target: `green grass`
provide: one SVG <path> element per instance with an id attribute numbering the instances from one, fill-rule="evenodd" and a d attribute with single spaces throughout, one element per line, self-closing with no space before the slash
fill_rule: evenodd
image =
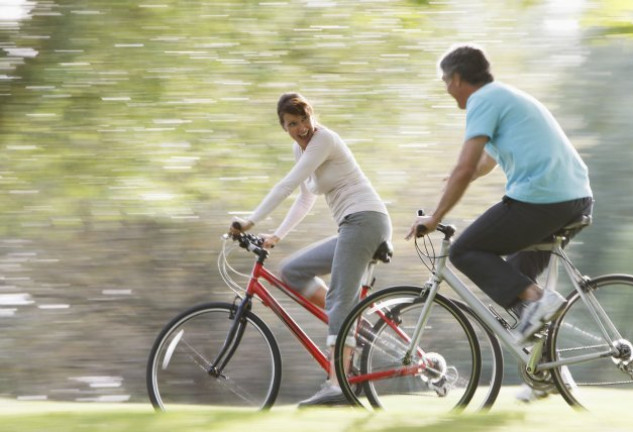
<path id="1" fill-rule="evenodd" d="M 533 432 L 590 431 L 610 432 L 631 430 L 628 411 L 631 401 L 614 399 L 612 405 L 613 412 L 594 413 L 575 411 L 563 403 L 559 397 L 552 397 L 528 405 L 515 402 L 512 396 L 513 389 L 504 389 L 495 407 L 489 413 L 473 413 L 430 415 L 393 411 L 373 412 L 357 409 L 320 409 L 298 410 L 293 406 L 276 407 L 268 412 L 251 412 L 239 410 L 193 410 L 164 413 L 155 413 L 148 404 L 99 404 L 40 402 L 23 402 L 0 400 L 0 431 L 23 432 L 186 432 L 219 431 L 226 432 L 241 431 L 258 432 L 262 431 L 333 432 L 377 431 L 384 432 L 461 432 L 492 431 Z"/>

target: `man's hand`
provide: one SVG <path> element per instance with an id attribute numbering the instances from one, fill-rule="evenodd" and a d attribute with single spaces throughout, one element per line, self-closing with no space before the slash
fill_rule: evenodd
<path id="1" fill-rule="evenodd" d="M 409 240 L 417 235 L 418 230 L 418 226 L 423 225 L 424 229 L 420 228 L 422 233 L 426 234 L 435 231 L 436 228 L 440 221 L 435 220 L 434 216 L 430 215 L 425 215 L 421 216 L 417 216 L 414 221 L 408 234 L 404 239 Z"/>

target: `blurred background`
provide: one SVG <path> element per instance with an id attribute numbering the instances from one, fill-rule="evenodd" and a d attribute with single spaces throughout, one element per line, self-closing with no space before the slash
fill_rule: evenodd
<path id="1" fill-rule="evenodd" d="M 526 90 L 550 108 L 588 164 L 596 200 L 594 226 L 582 233 L 568 249 L 587 275 L 633 271 L 633 169 L 631 96 L 633 92 L 633 3 L 621 0 L 284 0 L 280 1 L 214 0 L 0 0 L 0 398 L 146 402 L 145 364 L 153 340 L 165 323 L 184 308 L 209 300 L 231 301 L 233 296 L 220 280 L 216 264 L 221 237 L 234 215 L 247 214 L 292 165 L 291 141 L 278 124 L 274 107 L 281 92 L 297 90 L 312 100 L 321 123 L 340 133 L 389 207 L 394 225 L 395 259 L 377 270 L 377 288 L 398 284 L 420 284 L 429 274 L 404 238 L 417 208 L 432 209 L 461 145 L 465 117 L 445 91 L 436 69 L 437 59 L 454 43 L 475 42 L 487 49 L 495 78 Z M 279 322 L 260 307 L 255 310 L 266 318 L 281 344 L 285 364 L 281 400 L 293 402 L 314 392 L 324 375 Z M 504 176 L 497 172 L 474 184 L 448 221 L 461 229 L 503 195 Z M 286 255 L 336 230 L 322 199 L 311 214 L 271 255 L 272 269 Z M 325 328 L 285 301 L 318 342 L 324 342 Z M 264 233 L 279 224 L 291 199 L 257 228 Z M 516 364 L 508 357 L 506 383 L 517 383 Z M 246 268 L 252 260 L 237 254 L 237 265 Z"/>

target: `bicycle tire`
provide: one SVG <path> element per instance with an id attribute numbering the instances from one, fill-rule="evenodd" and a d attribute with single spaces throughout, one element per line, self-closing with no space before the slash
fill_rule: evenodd
<path id="1" fill-rule="evenodd" d="M 482 355 L 481 361 L 482 369 L 478 386 L 474 399 L 469 404 L 471 407 L 475 401 L 478 404 L 474 411 L 485 411 L 490 409 L 494 405 L 502 387 L 504 375 L 504 359 L 502 347 L 497 337 L 488 327 L 484 322 L 469 306 L 462 302 L 454 299 L 450 300 L 455 304 L 464 312 L 478 335 L 479 344 Z M 475 330 L 475 324 L 478 326 Z"/>
<path id="2" fill-rule="evenodd" d="M 391 287 L 373 294 L 359 303 L 345 319 L 335 345 L 335 367 L 340 386 L 348 400 L 355 405 L 370 409 L 415 410 L 416 414 L 426 409 L 431 413 L 459 410 L 466 407 L 476 391 L 481 371 L 481 355 L 477 336 L 472 326 L 462 311 L 448 299 L 440 295 L 435 296 L 431 313 L 414 356 L 408 364 L 403 364 L 403 356 L 408 344 L 407 339 L 412 333 L 427 297 L 426 291 L 419 287 Z M 357 337 L 357 348 L 352 356 L 352 362 L 357 362 L 360 375 L 346 374 L 342 358 L 347 335 Z M 354 391 L 358 380 L 362 381 L 364 397 L 357 396 Z M 364 379 L 365 374 L 372 374 L 372 379 Z"/>
<path id="3" fill-rule="evenodd" d="M 146 382 L 150 400 L 155 409 L 163 411 L 175 408 L 198 407 L 247 407 L 258 410 L 270 408 L 275 402 L 281 384 L 281 357 L 277 342 L 267 325 L 251 311 L 245 311 L 243 317 L 245 329 L 237 348 L 219 377 L 208 373 L 209 366 L 219 352 L 234 321 L 237 305 L 226 303 L 207 303 L 192 307 L 172 319 L 160 332 L 154 343 L 147 363 Z"/>
<path id="4" fill-rule="evenodd" d="M 633 306 L 633 275 L 612 274 L 598 277 L 586 282 L 586 292 L 594 295 L 617 329 L 623 339 L 619 344 L 622 350 L 620 358 L 613 356 L 557 367 L 551 370 L 552 377 L 558 391 L 568 404 L 573 407 L 595 411 L 613 411 L 618 401 L 628 401 L 633 399 L 633 356 L 631 342 L 633 338 L 633 325 L 629 314 Z M 607 350 L 608 346 L 597 324 L 590 316 L 589 311 L 577 291 L 573 291 L 567 298 L 567 303 L 560 315 L 551 325 L 546 342 L 550 361 L 564 360 L 569 357 L 584 354 L 590 354 Z"/>

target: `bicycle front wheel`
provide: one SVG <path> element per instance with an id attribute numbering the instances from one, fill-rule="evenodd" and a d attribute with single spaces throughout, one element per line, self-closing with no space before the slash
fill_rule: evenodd
<path id="1" fill-rule="evenodd" d="M 356 404 L 368 408 L 382 408 L 396 410 L 406 410 L 418 413 L 425 411 L 435 414 L 465 407 L 471 400 L 476 390 L 481 370 L 481 355 L 476 333 L 462 311 L 449 300 L 439 295 L 433 299 L 429 316 L 423 328 L 419 342 L 411 348 L 411 340 L 427 298 L 426 292 L 420 287 L 394 287 L 382 290 L 368 297 L 356 306 L 345 320 L 337 339 L 335 350 L 335 364 L 338 380 L 347 398 Z M 350 370 L 344 361 L 345 343 L 351 337 L 356 339 L 356 348 L 352 355 Z"/>
<path id="2" fill-rule="evenodd" d="M 633 324 L 631 320 L 631 310 L 633 310 L 633 275 L 609 275 L 599 277 L 587 282 L 585 292 L 587 298 L 595 300 L 594 304 L 603 310 L 608 319 L 606 323 L 598 323 L 592 317 L 592 313 L 578 293 L 574 291 L 568 298 L 568 302 L 559 318 L 553 323 L 548 337 L 549 359 L 553 361 L 574 362 L 551 370 L 558 390 L 570 405 L 594 411 L 607 412 L 612 411 L 623 403 L 628 406 L 628 401 L 633 400 Z M 608 339 L 604 334 L 605 330 L 608 334 Z"/>
<path id="3" fill-rule="evenodd" d="M 221 370 L 211 372 L 211 366 L 225 343 L 229 330 L 235 321 L 236 305 L 225 303 L 208 303 L 191 308 L 175 318 L 161 331 L 154 344 L 149 357 L 146 374 L 147 388 L 152 405 L 158 410 L 182 409 L 188 407 L 246 407 L 254 409 L 267 409 L 274 403 L 279 390 L 281 378 L 281 358 L 278 346 L 269 328 L 252 311 L 245 311 L 241 323 L 243 332 L 228 362 Z"/>
<path id="4" fill-rule="evenodd" d="M 480 411 L 489 410 L 495 402 L 499 394 L 503 382 L 504 370 L 504 360 L 502 348 L 498 339 L 485 323 L 469 306 L 462 302 L 454 299 L 450 299 L 454 304 L 458 306 L 468 319 L 477 335 L 481 354 L 481 363 L 482 367 L 479 381 L 475 395 L 469 403 L 469 409 L 473 411 Z"/>

